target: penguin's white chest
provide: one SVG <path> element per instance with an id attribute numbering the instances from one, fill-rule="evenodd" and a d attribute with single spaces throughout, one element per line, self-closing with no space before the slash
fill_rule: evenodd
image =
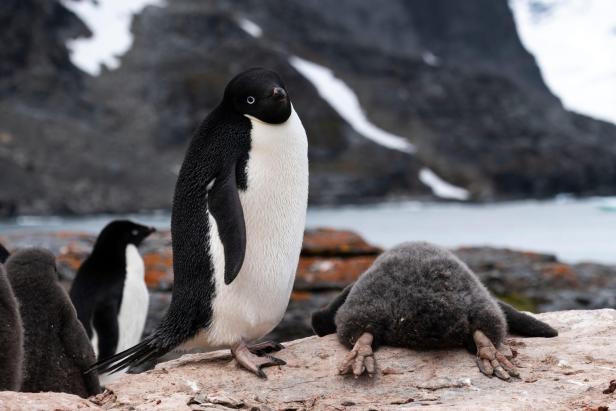
<path id="1" fill-rule="evenodd" d="M 246 225 L 246 252 L 243 265 L 236 279 L 229 285 L 224 285 L 224 250 L 218 236 L 216 222 L 210 214 L 211 232 L 211 254 L 214 262 L 216 295 L 212 303 L 213 315 L 211 325 L 206 332 L 208 346 L 228 346 L 242 339 L 249 341 L 260 338 L 272 330 L 281 320 L 287 307 L 293 285 L 303 238 L 307 205 L 308 185 L 307 136 L 299 118 L 293 109 L 290 119 L 280 125 L 271 125 L 252 118 L 251 149 L 247 166 L 247 190 L 239 193 Z"/>
<path id="2" fill-rule="evenodd" d="M 126 277 L 123 290 L 123 295 L 118 316 L 119 338 L 116 353 L 123 351 L 131 347 L 139 342 L 144 328 L 147 316 L 149 300 L 149 294 L 145 282 L 144 276 L 145 274 L 144 263 L 135 245 L 129 244 L 126 249 Z"/>

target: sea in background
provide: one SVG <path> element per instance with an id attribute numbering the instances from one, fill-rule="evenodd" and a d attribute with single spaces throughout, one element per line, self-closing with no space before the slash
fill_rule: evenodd
<path id="1" fill-rule="evenodd" d="M 307 228 L 330 227 L 356 231 L 370 242 L 385 247 L 389 247 L 404 241 L 423 240 L 450 247 L 465 246 L 494 246 L 556 254 L 559 259 L 568 262 L 590 261 L 616 265 L 616 197 L 606 198 L 573 199 L 563 196 L 554 200 L 544 201 L 523 201 L 481 204 L 425 202 L 397 202 L 363 206 L 315 207 L 308 209 Z M 23 231 L 82 231 L 96 233 L 109 221 L 116 218 L 127 218 L 163 229 L 169 228 L 170 217 L 167 212 L 122 215 L 101 215 L 82 217 L 39 217 L 25 216 L 7 220 L 0 220 L 0 235 Z"/>

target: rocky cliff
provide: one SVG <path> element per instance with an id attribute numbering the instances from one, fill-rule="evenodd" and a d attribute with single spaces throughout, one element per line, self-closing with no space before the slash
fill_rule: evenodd
<path id="1" fill-rule="evenodd" d="M 70 60 L 65 41 L 89 33 L 81 21 L 56 0 L 6 0 L 0 7 L 0 43 L 11 45 L 0 50 L 0 170 L 4 183 L 0 187 L 0 215 L 27 213 L 61 213 L 122 212 L 169 207 L 177 171 L 192 130 L 219 99 L 225 83 L 234 73 L 254 65 L 267 66 L 282 73 L 309 135 L 311 168 L 311 203 L 372 201 L 397 196 L 428 197 L 432 191 L 417 178 L 421 169 L 429 169 L 451 183 L 466 188 L 475 200 L 489 200 L 527 196 L 542 197 L 564 192 L 583 194 L 613 194 L 616 186 L 616 126 L 567 112 L 546 87 L 534 59 L 522 48 L 506 0 L 387 2 L 377 7 L 371 1 L 226 1 L 174 0 L 161 7 L 149 6 L 133 20 L 134 45 L 121 59 L 121 67 L 93 76 L 78 70 Z M 401 152 L 375 143 L 342 118 L 310 80 L 290 62 L 292 55 L 319 64 L 352 89 L 373 125 L 401 136 L 414 145 L 416 153 Z M 262 29 L 251 34 L 241 27 L 248 20 Z"/>
<path id="2" fill-rule="evenodd" d="M 554 312 L 537 316 L 557 328 L 560 336 L 551 339 L 510 337 L 506 341 L 512 346 L 515 356 L 513 362 L 519 367 L 520 377 L 508 382 L 483 376 L 477 368 L 473 355 L 461 349 L 422 352 L 396 348 L 383 347 L 376 351 L 377 372 L 374 378 L 363 377 L 359 379 L 337 375 L 336 367 L 346 352 L 333 336 L 308 338 L 287 343 L 286 348 L 276 355 L 288 362 L 286 366 L 267 369 L 268 379 L 262 380 L 236 366 L 226 351 L 187 355 L 170 362 L 159 364 L 156 369 L 139 375 L 126 375 L 108 386 L 104 393 L 86 400 L 71 395 L 49 393 L 33 394 L 0 392 L 0 408 L 17 411 L 34 409 L 47 410 L 209 410 L 399 410 L 412 408 L 474 410 L 608 410 L 616 405 L 614 373 L 616 349 L 612 341 L 616 338 L 616 312 L 611 310 Z"/>

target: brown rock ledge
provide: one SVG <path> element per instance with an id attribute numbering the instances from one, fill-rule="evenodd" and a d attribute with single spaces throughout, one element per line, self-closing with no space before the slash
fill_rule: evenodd
<path id="1" fill-rule="evenodd" d="M 345 352 L 333 335 L 323 338 L 312 337 L 287 343 L 279 356 L 289 362 L 287 366 L 267 369 L 269 380 L 262 380 L 236 367 L 225 351 L 186 355 L 176 360 L 158 365 L 156 369 L 139 375 L 126 375 L 108 386 L 112 393 L 96 399 L 97 404 L 64 394 L 29 394 L 0 392 L 0 409 L 17 410 L 41 409 L 46 410 L 97 409 L 116 410 L 301 410 L 396 410 L 422 406 L 429 409 L 486 410 L 502 409 L 523 410 L 564 410 L 577 409 L 596 410 L 616 407 L 616 393 L 603 394 L 616 375 L 616 313 L 612 308 L 592 311 L 569 311 L 546 313 L 537 316 L 556 327 L 561 335 L 553 339 L 511 337 L 509 341 L 518 354 L 514 361 L 520 368 L 521 378 L 509 383 L 481 375 L 475 365 L 473 356 L 462 350 L 420 352 L 403 349 L 384 347 L 376 352 L 379 372 L 374 379 L 362 378 L 357 380 L 336 375 L 335 369 Z"/>

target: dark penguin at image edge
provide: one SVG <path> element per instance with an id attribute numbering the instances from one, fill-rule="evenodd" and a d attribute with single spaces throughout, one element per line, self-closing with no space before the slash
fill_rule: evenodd
<path id="1" fill-rule="evenodd" d="M 50 391 L 74 394 L 85 398 L 100 393 L 100 387 L 97 376 L 93 374 L 88 375 L 84 373 L 95 358 L 94 353 L 83 327 L 77 318 L 76 313 L 65 290 L 60 285 L 54 257 L 48 250 L 35 248 L 17 251 L 6 262 L 6 270 L 12 287 L 19 304 L 19 308 L 24 330 L 24 363 L 23 380 L 20 391 L 25 392 L 39 392 Z"/>
<path id="2" fill-rule="evenodd" d="M 341 374 L 352 373 L 357 377 L 365 372 L 372 376 L 376 372 L 373 351 L 381 345 L 404 347 L 415 349 L 438 349 L 464 347 L 477 355 L 477 365 L 485 375 L 493 375 L 506 380 L 519 374 L 510 360 L 512 351 L 503 343 L 507 332 L 529 337 L 554 337 L 558 335 L 557 331 L 545 323 L 518 311 L 509 305 L 495 300 L 471 270 L 451 252 L 441 247 L 421 242 L 401 244 L 382 254 L 374 263 L 355 283 L 348 286 L 327 306 L 312 314 L 312 327 L 319 337 L 336 332 L 341 343 L 352 349 L 338 369 Z"/>
<path id="3" fill-rule="evenodd" d="M 270 341 L 253 344 L 273 329 L 281 320 L 288 305 L 301 248 L 307 207 L 308 179 L 307 136 L 283 82 L 278 73 L 255 67 L 237 75 L 227 85 L 221 102 L 204 120 L 192 138 L 178 177 L 173 204 L 171 225 L 173 253 L 174 285 L 169 310 L 155 331 L 138 345 L 94 365 L 92 369 L 101 372 L 112 372 L 156 358 L 172 350 L 206 350 L 228 347 L 238 364 L 261 377 L 266 377 L 262 367 L 285 364 L 283 360 L 266 354 L 282 348 L 280 344 Z"/>
<path id="4" fill-rule="evenodd" d="M 145 282 L 145 274 L 144 263 L 137 248 L 156 229 L 125 220 L 115 220 L 106 225 L 100 233 L 89 256 L 81 265 L 71 287 L 70 296 L 78 316 L 94 346 L 99 358 L 106 358 L 120 351 L 127 349 L 140 341 L 147 317 L 149 301 L 149 295 Z"/>
<path id="5" fill-rule="evenodd" d="M 0 245 L 0 264 L 4 264 L 10 255 L 9 251 L 1 244 Z"/>
<path id="6" fill-rule="evenodd" d="M 9 255 L 8 251 L 0 243 L 0 391 L 18 391 L 21 387 L 23 360 L 23 328 L 17 300 L 12 289 L 3 265 Z"/>

